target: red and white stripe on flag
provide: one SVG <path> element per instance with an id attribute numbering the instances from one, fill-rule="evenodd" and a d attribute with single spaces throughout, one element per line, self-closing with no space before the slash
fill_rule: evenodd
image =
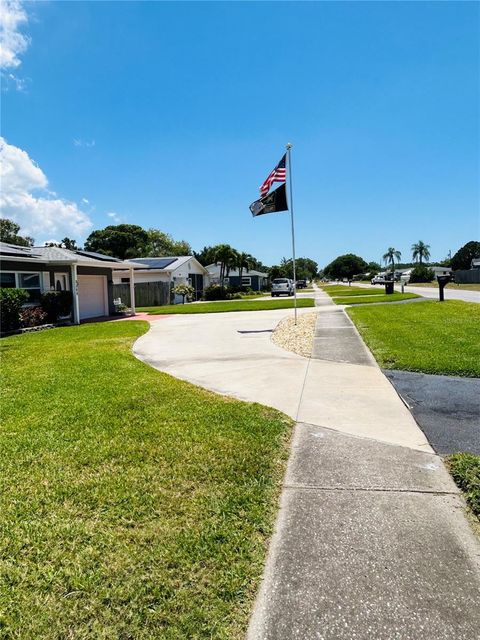
<path id="1" fill-rule="evenodd" d="M 262 197 L 266 195 L 269 191 L 271 187 L 274 182 L 286 182 L 286 154 L 285 154 L 275 168 L 269 175 L 259 189 Z"/>

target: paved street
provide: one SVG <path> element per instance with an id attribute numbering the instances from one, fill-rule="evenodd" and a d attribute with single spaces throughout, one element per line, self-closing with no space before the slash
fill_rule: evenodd
<path id="1" fill-rule="evenodd" d="M 428 438 L 436 452 L 440 454 L 447 454 L 459 451 L 466 451 L 480 455 L 480 378 L 465 378 L 424 374 L 405 371 L 384 371 L 385 374 L 409 405 L 416 420 Z"/>
<path id="2" fill-rule="evenodd" d="M 480 623 L 480 546 L 464 515 L 464 503 L 448 473 L 394 389 L 375 363 L 346 314 L 323 293 L 317 292 L 317 319 L 313 356 L 308 360 L 273 345 L 269 334 L 291 310 L 170 317 L 155 325 L 134 344 L 135 355 L 158 369 L 218 392 L 276 407 L 295 419 L 296 426 L 274 535 L 271 542 L 263 582 L 255 604 L 248 635 L 248 640 L 416 640 L 420 637 L 427 640 L 477 640 Z"/>

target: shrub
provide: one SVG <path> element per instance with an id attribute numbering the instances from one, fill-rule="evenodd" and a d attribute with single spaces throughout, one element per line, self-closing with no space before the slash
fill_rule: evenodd
<path id="1" fill-rule="evenodd" d="M 0 290 L 0 326 L 2 331 L 5 332 L 17 329 L 20 327 L 20 315 L 23 305 L 29 300 L 29 295 L 27 291 L 23 289 L 5 288 Z"/>
<path id="2" fill-rule="evenodd" d="M 204 290 L 204 296 L 205 300 L 209 301 L 220 300 L 227 300 L 227 290 L 223 287 L 219 285 L 211 285 Z"/>
<path id="3" fill-rule="evenodd" d="M 184 304 L 186 297 L 189 302 L 194 298 L 195 292 L 194 288 L 190 285 L 186 283 L 181 283 L 173 287 L 173 294 L 181 295 L 183 299 Z"/>
<path id="4" fill-rule="evenodd" d="M 33 327 L 37 326 L 42 325 L 47 317 L 47 313 L 40 307 L 27 307 L 20 312 L 20 318 L 22 327 Z"/>
<path id="5" fill-rule="evenodd" d="M 430 268 L 422 264 L 417 264 L 413 269 L 410 276 L 409 283 L 416 283 L 429 282 L 433 281 L 435 276 L 434 271 Z"/>
<path id="6" fill-rule="evenodd" d="M 50 291 L 42 294 L 41 299 L 41 306 L 46 313 L 48 322 L 56 322 L 60 316 L 66 316 L 71 313 L 72 305 L 72 295 L 70 291 Z"/>

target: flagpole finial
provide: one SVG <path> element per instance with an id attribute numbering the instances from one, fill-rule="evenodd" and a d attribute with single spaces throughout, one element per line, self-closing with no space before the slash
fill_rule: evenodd
<path id="1" fill-rule="evenodd" d="M 286 148 L 288 150 L 290 150 L 291 149 L 293 145 L 291 143 L 287 143 Z"/>

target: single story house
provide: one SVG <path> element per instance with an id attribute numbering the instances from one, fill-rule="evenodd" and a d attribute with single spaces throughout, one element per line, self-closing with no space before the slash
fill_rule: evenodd
<path id="1" fill-rule="evenodd" d="M 434 279 L 440 275 L 447 275 L 451 274 L 452 270 L 448 267 L 438 266 L 433 266 L 425 265 L 434 272 Z M 400 271 L 401 277 L 405 279 L 409 279 L 413 270 L 413 266 L 412 268 L 404 269 Z"/>
<path id="2" fill-rule="evenodd" d="M 114 312 L 113 292 L 112 287 L 115 273 L 118 269 L 131 274 L 138 265 L 129 261 L 124 261 L 97 253 L 78 250 L 74 251 L 56 247 L 26 247 L 0 243 L 0 286 L 10 288 L 23 288 L 29 292 L 31 302 L 39 302 L 42 293 L 53 290 L 70 290 L 73 295 L 72 314 L 73 322 L 79 324 L 81 320 L 109 315 Z M 132 311 L 135 312 L 135 302 L 134 291 L 132 291 Z"/>
<path id="3" fill-rule="evenodd" d="M 150 282 L 167 282 L 171 286 L 187 283 L 192 285 L 195 290 L 195 299 L 198 300 L 203 294 L 204 289 L 209 283 L 208 271 L 194 256 L 177 256 L 175 257 L 159 257 L 137 258 L 130 259 L 130 262 L 136 265 L 134 280 L 135 284 Z M 129 271 L 123 272 L 119 271 L 114 274 L 113 284 L 131 283 L 131 277 Z M 181 302 L 183 297 L 177 296 L 176 302 Z"/>
<path id="4" fill-rule="evenodd" d="M 240 287 L 238 286 L 248 287 L 256 291 L 262 290 L 268 286 L 268 281 L 269 277 L 267 273 L 254 270 L 248 270 L 244 269 L 242 275 L 242 281 L 240 282 L 239 268 L 232 268 L 229 272 L 228 276 L 224 278 L 224 284 L 227 286 Z M 214 284 L 220 284 L 220 264 L 209 264 L 206 268 L 209 274 L 211 283 Z"/>

